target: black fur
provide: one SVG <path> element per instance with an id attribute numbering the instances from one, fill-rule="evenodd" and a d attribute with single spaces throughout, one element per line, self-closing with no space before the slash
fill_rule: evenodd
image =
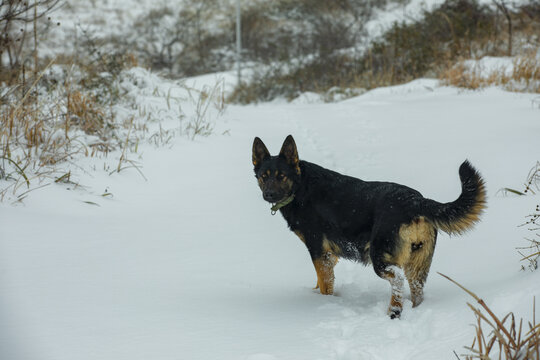
<path id="1" fill-rule="evenodd" d="M 484 205 L 484 188 L 482 179 L 467 160 L 462 164 L 459 171 L 462 184 L 462 193 L 456 201 L 444 204 L 423 197 L 418 191 L 397 183 L 364 181 L 350 176 L 343 175 L 306 161 L 298 160 L 294 141 L 290 135 L 285 141 L 284 147 L 294 145 L 293 155 L 283 151 L 277 156 L 271 156 L 258 138 L 255 139 L 253 156 L 254 170 L 264 194 L 273 193 L 272 202 L 264 195 L 266 200 L 274 203 L 294 194 L 293 202 L 279 209 L 291 230 L 303 235 L 306 246 L 313 260 L 321 258 L 325 251 L 323 244 L 326 238 L 339 248 L 335 255 L 367 264 L 372 263 L 377 274 L 383 277 L 385 269 L 390 265 L 385 254 L 394 254 L 401 244 L 398 236 L 400 225 L 410 223 L 422 216 L 436 228 L 449 232 L 463 232 L 468 226 L 454 228 L 454 224 L 469 216 L 476 206 L 480 212 Z M 283 186 L 283 177 L 290 180 L 290 187 Z M 423 244 L 413 244 L 413 251 L 420 248 Z"/>

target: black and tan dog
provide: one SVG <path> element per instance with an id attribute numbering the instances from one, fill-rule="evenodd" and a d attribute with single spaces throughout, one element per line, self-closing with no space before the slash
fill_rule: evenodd
<path id="1" fill-rule="evenodd" d="M 343 175 L 306 161 L 300 161 L 294 139 L 289 135 L 285 140 L 278 156 L 271 156 L 263 142 L 257 136 L 254 141 L 252 157 L 255 174 L 265 200 L 273 204 L 272 212 L 280 211 L 291 229 L 306 245 L 312 259 L 317 275 L 317 286 L 322 294 L 333 294 L 334 267 L 339 257 L 359 261 L 365 264 L 372 263 L 377 276 L 390 281 L 392 293 L 388 312 L 391 318 L 399 317 L 402 311 L 404 278 L 408 279 L 413 306 L 418 306 L 423 300 L 423 288 L 428 275 L 436 242 L 437 229 L 452 234 L 460 234 L 468 230 L 477 222 L 486 204 L 486 194 L 484 182 L 478 173 L 467 160 L 458 168 L 463 190 L 458 199 L 449 203 L 440 203 L 423 197 L 418 191 L 399 184 L 386 182 L 369 182 Z"/>

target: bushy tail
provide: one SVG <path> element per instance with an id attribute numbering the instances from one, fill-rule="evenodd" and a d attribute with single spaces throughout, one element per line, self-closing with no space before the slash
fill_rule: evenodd
<path id="1" fill-rule="evenodd" d="M 462 186 L 462 191 L 457 200 L 447 203 L 440 203 L 433 200 L 427 199 L 423 205 L 425 216 L 439 229 L 449 234 L 461 234 L 469 230 L 480 220 L 480 216 L 486 207 L 486 195 L 485 182 L 475 168 L 466 160 L 461 165 L 459 169 L 459 174 Z"/>

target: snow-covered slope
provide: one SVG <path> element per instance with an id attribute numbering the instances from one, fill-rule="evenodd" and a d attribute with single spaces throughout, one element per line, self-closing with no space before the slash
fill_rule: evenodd
<path id="1" fill-rule="evenodd" d="M 337 104 L 273 103 L 254 106 L 230 106 L 212 136 L 191 142 L 179 137 L 172 149 L 142 147 L 146 181 L 134 170 L 111 175 L 101 168 L 106 159 L 82 159 L 81 164 L 96 168 L 84 182 L 84 191 L 56 183 L 32 193 L 21 205 L 0 204 L 0 359 L 13 360 L 264 359 L 455 359 L 454 350 L 459 354 L 472 342 L 474 317 L 466 305 L 469 296 L 436 273 L 445 273 L 480 295 L 499 316 L 515 310 L 517 316 L 532 319 L 532 296 L 540 297 L 540 273 L 521 272 L 516 246 L 523 246 L 526 229 L 517 227 L 539 202 L 539 197 L 503 197 L 497 191 L 502 187 L 520 187 L 530 167 L 538 160 L 539 109 L 537 96 L 504 92 L 493 88 L 477 93 L 438 86 L 434 80 L 420 80 L 401 86 L 378 89 Z M 342 260 L 336 267 L 336 296 L 324 296 L 313 290 L 316 277 L 307 252 L 279 215 L 271 216 L 269 206 L 262 199 L 251 169 L 251 146 L 254 136 L 260 136 L 275 154 L 288 133 L 295 137 L 301 158 L 362 179 L 396 181 L 417 189 L 428 197 L 441 201 L 455 200 L 460 190 L 457 168 L 467 157 L 487 179 L 489 207 L 477 229 L 463 236 L 450 238 L 441 233 L 427 285 L 425 303 L 413 310 L 408 300 L 401 320 L 391 320 L 385 315 L 390 291 L 388 283 L 378 278 L 371 268 Z M 100 196 L 105 190 L 114 196 Z"/>

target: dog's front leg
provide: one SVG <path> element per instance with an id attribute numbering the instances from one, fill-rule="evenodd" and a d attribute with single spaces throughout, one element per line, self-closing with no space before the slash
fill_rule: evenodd
<path id="1" fill-rule="evenodd" d="M 324 240 L 317 241 L 317 237 L 307 237 L 299 230 L 294 230 L 294 232 L 307 247 L 312 259 L 317 275 L 317 282 L 314 289 L 320 289 L 320 293 L 326 295 L 333 295 L 334 277 L 334 267 L 338 261 L 338 257 L 332 253 L 329 248 L 324 246 Z"/>
<path id="2" fill-rule="evenodd" d="M 319 257 L 313 258 L 313 262 L 317 275 L 317 285 L 315 289 L 319 288 L 321 294 L 326 295 L 332 295 L 334 288 L 334 266 L 337 264 L 338 260 L 337 256 L 336 256 L 330 252 L 325 252 Z"/>

